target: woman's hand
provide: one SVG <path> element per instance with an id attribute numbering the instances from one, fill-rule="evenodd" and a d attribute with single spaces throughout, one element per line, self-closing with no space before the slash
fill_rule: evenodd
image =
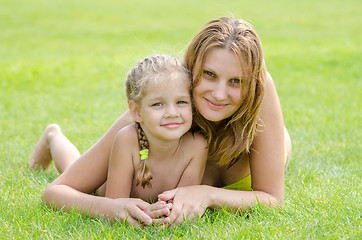
<path id="1" fill-rule="evenodd" d="M 172 208 L 171 212 L 169 216 L 170 222 L 172 224 L 180 224 L 186 218 L 192 218 L 198 216 L 202 216 L 206 209 L 209 205 L 209 198 L 207 192 L 209 186 L 201 185 L 191 186 L 178 188 L 168 191 L 162 193 L 158 195 L 159 201 L 172 201 Z"/>

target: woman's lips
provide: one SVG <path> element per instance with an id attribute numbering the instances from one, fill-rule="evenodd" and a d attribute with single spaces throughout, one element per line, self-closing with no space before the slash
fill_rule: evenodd
<path id="1" fill-rule="evenodd" d="M 206 98 L 204 98 L 210 107 L 216 109 L 220 109 L 228 105 L 229 104 L 224 104 L 216 103 Z"/>

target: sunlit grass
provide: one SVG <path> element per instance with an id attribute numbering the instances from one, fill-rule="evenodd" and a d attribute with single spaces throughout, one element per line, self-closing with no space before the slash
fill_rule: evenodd
<path id="1" fill-rule="evenodd" d="M 361 191 L 361 73 L 362 39 L 360 10 L 362 6 L 361 2 L 352 0 L 343 3 L 339 1 L 225 1 L 221 3 L 206 1 L 121 1 L 43 1 L 3 0 L 0 9 L 0 118 L 0 237 L 23 239 L 118 239 L 122 238 L 137 239 L 169 238 L 200 239 L 361 239 L 362 212 Z M 275 81 L 283 110 L 284 120 L 293 140 L 293 157 L 286 173 L 285 186 L 285 203 L 281 209 L 270 209 L 256 205 L 249 214 L 235 214 L 225 210 L 209 211 L 201 219 L 170 229 L 151 227 L 137 230 L 126 224 L 120 223 L 112 225 L 103 220 L 80 215 L 74 212 L 66 213 L 52 210 L 43 204 L 40 199 L 43 189 L 58 175 L 54 167 L 45 172 L 30 172 L 28 168 L 29 155 L 46 125 L 55 121 L 61 126 L 64 132 L 82 152 L 94 144 L 126 108 L 124 82 L 128 70 L 140 59 L 154 53 L 165 53 L 181 57 L 186 45 L 205 22 L 213 18 L 230 14 L 244 18 L 254 25 L 262 40 L 268 69 Z"/>

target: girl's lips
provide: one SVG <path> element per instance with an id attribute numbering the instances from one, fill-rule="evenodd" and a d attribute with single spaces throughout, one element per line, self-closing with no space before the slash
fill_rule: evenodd
<path id="1" fill-rule="evenodd" d="M 173 122 L 172 123 L 162 124 L 161 126 L 168 128 L 176 128 L 180 126 L 181 124 L 182 123 Z"/>
<path id="2" fill-rule="evenodd" d="M 206 98 L 204 98 L 210 107 L 216 109 L 220 109 L 228 105 L 229 104 L 219 104 L 212 101 Z"/>

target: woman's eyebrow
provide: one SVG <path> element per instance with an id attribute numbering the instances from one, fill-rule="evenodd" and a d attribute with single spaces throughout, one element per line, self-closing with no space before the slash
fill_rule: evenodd
<path id="1" fill-rule="evenodd" d="M 211 67 L 204 65 L 203 66 L 203 70 L 205 70 L 214 71 Z"/>
<path id="2" fill-rule="evenodd" d="M 212 68 L 205 65 L 203 66 L 203 70 L 209 71 L 216 75 L 218 75 L 217 71 L 213 70 Z M 235 76 L 228 78 L 231 79 L 243 79 L 243 75 L 239 76 L 240 75 L 235 75 Z"/>

